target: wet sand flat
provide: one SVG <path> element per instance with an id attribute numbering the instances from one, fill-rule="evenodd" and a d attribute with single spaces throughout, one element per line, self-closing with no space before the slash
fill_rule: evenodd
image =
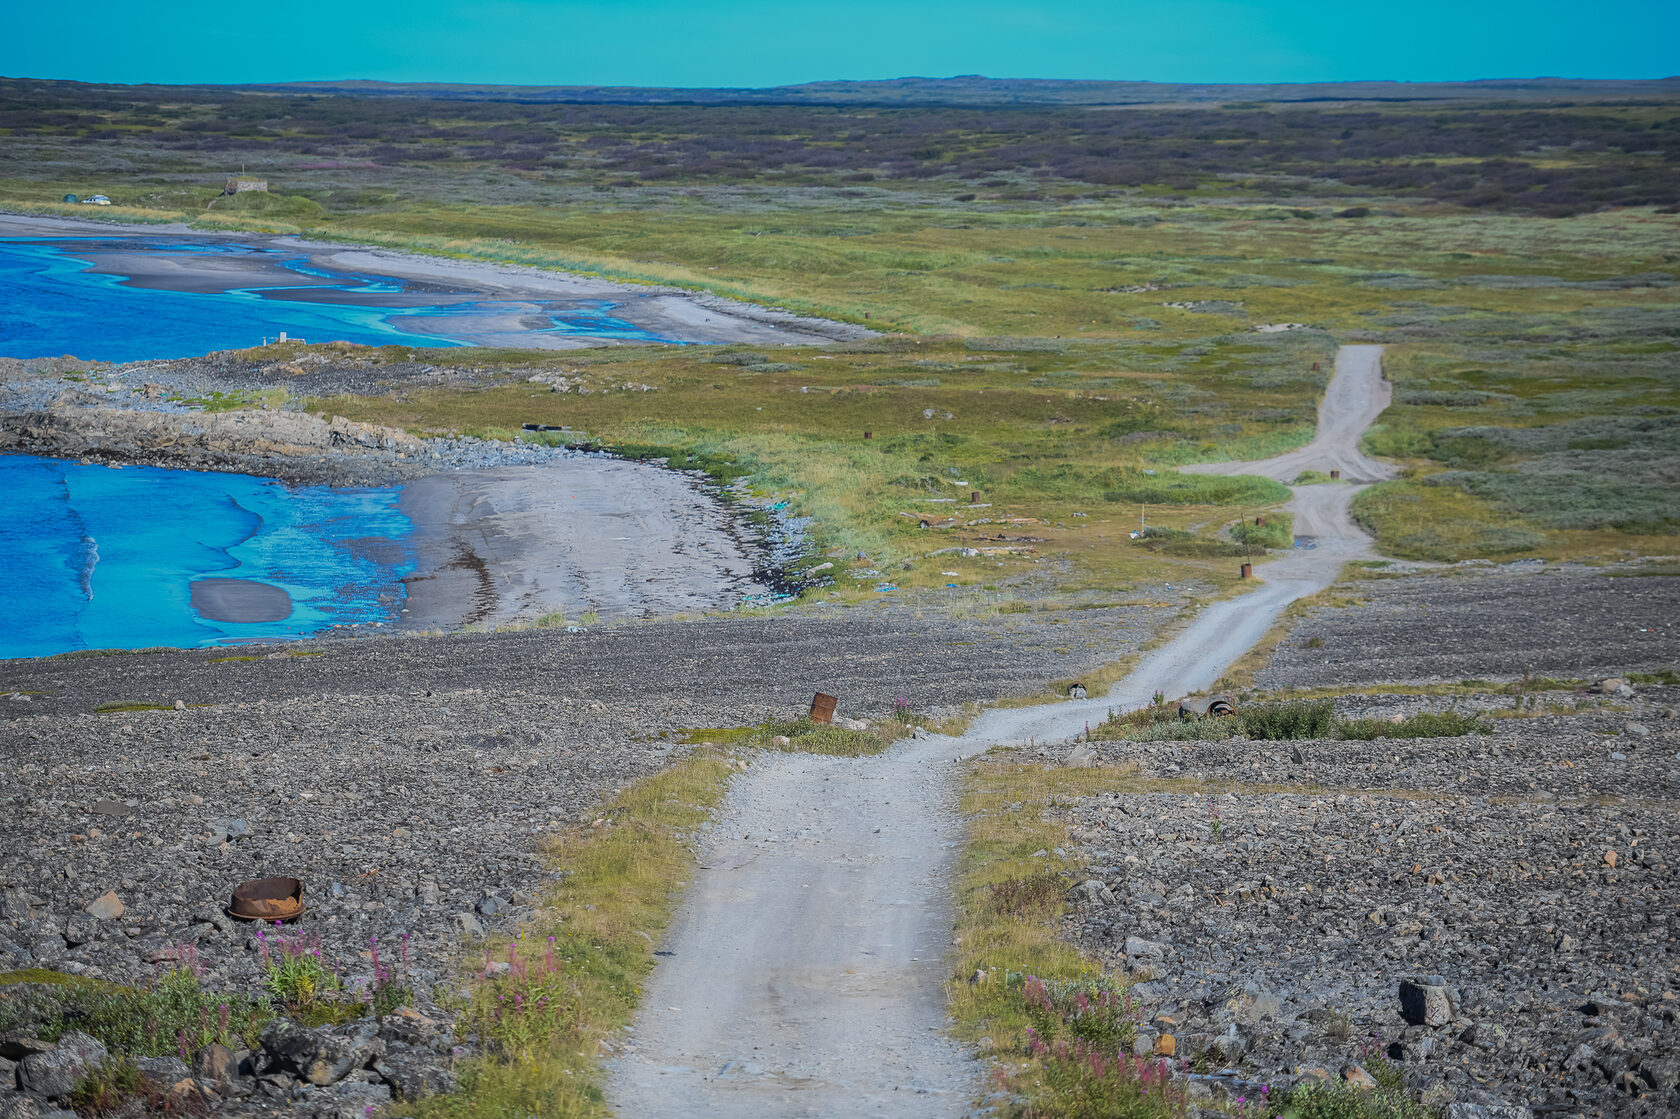
<path id="1" fill-rule="evenodd" d="M 729 509 L 701 493 L 698 481 L 679 474 L 603 457 L 578 457 L 544 465 L 433 475 L 406 485 L 400 507 L 414 525 L 411 543 L 419 566 L 405 582 L 408 598 L 401 620 L 409 628 L 497 625 L 561 611 L 573 622 L 588 610 L 608 619 L 666 616 L 724 609 L 767 589 L 755 579 L 752 547 Z"/>

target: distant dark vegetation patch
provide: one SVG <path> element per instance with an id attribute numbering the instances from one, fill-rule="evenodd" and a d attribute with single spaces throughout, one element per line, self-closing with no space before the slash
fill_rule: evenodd
<path id="1" fill-rule="evenodd" d="M 385 164 L 491 166 L 514 172 L 610 182 L 702 182 L 849 183 L 899 179 L 948 181 L 961 199 L 987 201 L 977 190 L 1001 191 L 1003 200 L 1036 199 L 1057 182 L 1096 188 L 1159 186 L 1181 191 L 1255 175 L 1255 191 L 1283 176 L 1391 196 L 1424 198 L 1468 207 L 1561 215 L 1608 207 L 1680 204 L 1680 117 L 1669 102 L 1323 107 L 1242 104 L 1115 111 L 1052 106 L 692 105 L 529 103 L 351 95 L 252 95 L 205 87 L 118 87 L 24 79 L 0 79 L 0 127 L 13 140 L 57 137 L 95 145 L 188 153 L 261 152 L 265 155 Z M 1374 277 L 1377 285 L 1407 285 L 1407 276 Z M 1350 218 L 1371 212 L 1355 205 L 1335 212 Z"/>

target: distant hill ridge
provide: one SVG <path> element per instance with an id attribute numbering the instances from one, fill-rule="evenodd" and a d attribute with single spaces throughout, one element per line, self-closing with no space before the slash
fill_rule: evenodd
<path id="1" fill-rule="evenodd" d="M 995 106 L 1022 105 L 1108 106 L 1248 102 L 1522 101 L 1668 99 L 1680 95 L 1680 77 L 1640 80 L 1599 80 L 1538 77 L 1428 83 L 1385 81 L 1275 84 L 1188 84 L 1050 79 L 993 79 L 976 74 L 944 78 L 912 77 L 870 81 L 824 81 L 768 88 L 694 88 L 482 85 L 449 83 L 394 83 L 360 79 L 244 85 L 230 88 L 254 92 L 335 94 L 361 96 L 615 104 L 867 104 Z"/>

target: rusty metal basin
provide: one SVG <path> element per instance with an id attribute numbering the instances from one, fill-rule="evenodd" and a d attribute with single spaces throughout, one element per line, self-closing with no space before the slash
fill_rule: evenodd
<path id="1" fill-rule="evenodd" d="M 234 888 L 231 902 L 226 910 L 229 915 L 242 920 L 265 921 L 292 921 L 304 914 L 303 883 L 298 879 L 287 877 L 269 877 L 243 882 Z"/>

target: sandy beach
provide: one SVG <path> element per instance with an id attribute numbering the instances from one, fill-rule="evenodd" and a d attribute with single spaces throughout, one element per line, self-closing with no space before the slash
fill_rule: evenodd
<path id="1" fill-rule="evenodd" d="M 753 551 L 736 516 L 701 491 L 698 481 L 673 472 L 603 457 L 574 456 L 548 464 L 433 475 L 407 484 L 401 506 L 415 526 L 411 541 L 420 567 L 405 583 L 407 598 L 401 623 L 419 629 L 499 624 L 561 612 L 573 623 L 587 611 L 609 620 L 690 614 L 728 608 L 766 588 L 755 580 Z"/>

